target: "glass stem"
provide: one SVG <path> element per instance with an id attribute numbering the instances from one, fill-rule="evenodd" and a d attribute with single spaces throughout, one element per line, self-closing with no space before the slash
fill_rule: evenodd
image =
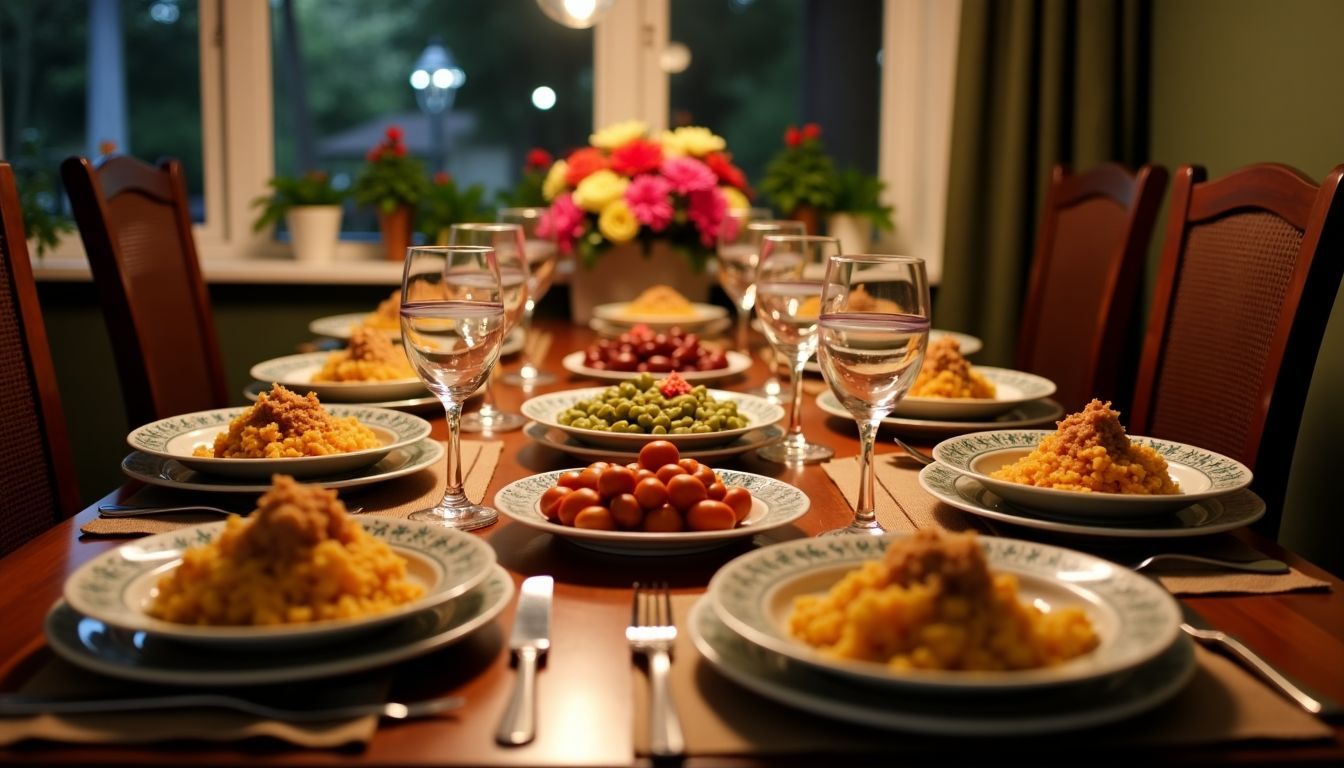
<path id="1" fill-rule="evenodd" d="M 858 427 L 861 446 L 860 455 L 860 467 L 861 479 L 854 523 L 851 527 L 862 528 L 870 528 L 876 525 L 874 488 L 875 478 L 875 467 L 873 461 L 875 441 L 880 419 L 870 419 L 858 422 Z"/>
<path id="2" fill-rule="evenodd" d="M 790 382 L 792 389 L 789 435 L 789 440 L 800 445 L 804 443 L 803 436 L 803 430 L 801 422 L 801 411 L 803 396 L 803 391 L 801 385 L 806 360 L 799 360 L 796 353 L 790 369 Z"/>
<path id="3" fill-rule="evenodd" d="M 482 404 L 478 411 L 480 418 L 487 421 L 493 418 L 497 411 L 495 407 L 492 388 L 492 380 L 495 374 L 495 370 L 498 365 L 498 360 L 491 367 L 483 386 Z"/>
<path id="4" fill-rule="evenodd" d="M 531 329 L 533 316 L 535 309 L 535 302 L 529 297 L 525 304 L 524 311 L 521 321 L 521 326 L 523 330 L 524 342 L 521 354 L 520 374 L 525 378 L 533 378 L 536 369 L 531 356 Z"/>
<path id="5" fill-rule="evenodd" d="M 750 313 L 737 305 L 737 344 L 738 350 L 745 354 L 749 354 L 749 321 Z"/>
<path id="6" fill-rule="evenodd" d="M 454 401 L 446 401 L 444 405 L 448 430 L 447 464 L 445 497 L 461 498 L 463 494 L 463 482 L 460 451 L 460 424 L 462 409 L 461 403 Z"/>

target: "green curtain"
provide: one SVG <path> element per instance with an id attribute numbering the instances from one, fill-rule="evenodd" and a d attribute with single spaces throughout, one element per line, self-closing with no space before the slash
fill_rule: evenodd
<path id="1" fill-rule="evenodd" d="M 981 337 L 986 346 L 979 359 L 988 365 L 1012 363 L 1022 299 L 1026 289 L 1040 209 L 1052 165 L 1061 162 L 1080 170 L 1110 159 L 1134 168 L 1146 159 L 1149 9 L 1148 0 L 962 0 L 949 177 L 944 269 L 935 307 L 934 326 L 966 331 Z"/>

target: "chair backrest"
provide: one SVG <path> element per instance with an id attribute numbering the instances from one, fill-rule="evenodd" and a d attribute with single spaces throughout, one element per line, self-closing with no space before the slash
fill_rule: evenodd
<path id="1" fill-rule="evenodd" d="M 22 213 L 14 175 L 8 163 L 0 162 L 0 415 L 7 435 L 0 445 L 0 499 L 0 556 L 79 510 L 79 495 L 70 445 L 22 223 Z"/>
<path id="2" fill-rule="evenodd" d="M 72 156 L 61 165 L 62 175 L 86 250 L 115 353 L 127 417 L 131 427 L 176 414 L 227 406 L 228 400 L 222 362 L 212 314 L 195 247 L 181 167 L 176 160 L 164 160 L 157 168 L 130 157 L 112 157 L 95 168 L 86 158 Z"/>
<path id="3" fill-rule="evenodd" d="M 1120 165 L 1108 163 L 1071 176 L 1063 166 L 1055 166 L 1047 195 L 1019 332 L 1015 367 L 1050 378 L 1057 386 L 1056 398 L 1070 411 L 1079 410 L 1094 397 L 1115 401 L 1123 409 L 1128 392 L 1118 384 L 1125 343 L 1153 226 L 1167 178 L 1166 169 L 1146 164 L 1134 175 Z"/>
<path id="4" fill-rule="evenodd" d="M 1255 488 L 1271 510 L 1261 530 L 1276 533 L 1303 408 L 1321 342 L 1344 271 L 1344 197 L 1338 196 L 1344 165 L 1336 167 L 1319 187 L 1296 169 L 1277 164 L 1258 164 L 1208 182 L 1203 167 L 1185 166 L 1176 172 L 1166 236 L 1129 421 L 1130 431 L 1186 442 L 1236 458 L 1255 471 Z"/>

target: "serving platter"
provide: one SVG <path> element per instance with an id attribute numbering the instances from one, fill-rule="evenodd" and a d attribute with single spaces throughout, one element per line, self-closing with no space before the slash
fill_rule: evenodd
<path id="1" fill-rule="evenodd" d="M 332 352 L 313 352 L 286 356 L 261 362 L 251 368 L 250 375 L 259 381 L 277 383 L 300 393 L 314 392 L 322 402 L 357 402 L 365 404 L 374 402 L 404 400 L 414 398 L 431 397 L 422 380 L 417 375 L 399 379 L 375 381 L 327 381 L 315 382 L 311 379 L 322 369 Z"/>
<path id="2" fill-rule="evenodd" d="M 1092 537 L 1150 539 L 1194 537 L 1234 530 L 1253 523 L 1266 513 L 1266 505 L 1255 493 L 1246 489 L 1203 500 L 1161 515 L 1128 521 L 1101 517 L 1088 518 L 1081 516 L 1058 517 L 1014 505 L 987 488 L 972 476 L 956 472 L 938 463 L 923 467 L 919 475 L 920 485 L 929 493 L 950 506 L 987 519 L 1053 533 Z"/>
<path id="3" fill-rule="evenodd" d="M 1071 685 L 1113 675 L 1153 660 L 1176 640 L 1181 619 L 1180 608 L 1170 594 L 1154 581 L 1099 557 L 1059 547 L 1021 540 L 982 536 L 977 539 L 992 571 L 1012 574 L 1017 578 L 1020 600 L 1048 611 L 1071 607 L 1083 610 L 1100 640 L 1097 649 L 1056 665 L 1034 669 L 1002 671 L 957 671 L 895 668 L 879 663 L 832 657 L 789 635 L 788 624 L 796 597 L 823 594 L 847 573 L 882 557 L 888 547 L 909 534 L 889 534 L 881 537 L 843 536 L 826 539 L 824 544 L 811 540 L 781 542 L 741 555 L 721 568 L 711 580 L 706 596 L 719 620 L 750 643 L 797 662 L 834 675 L 901 692 L 912 690 L 962 696 L 989 692 Z"/>
<path id="4" fill-rule="evenodd" d="M 931 439 L 939 439 L 959 434 L 996 429 L 1024 428 L 1054 423 L 1065 415 L 1065 410 L 1061 404 L 1050 398 L 1025 402 L 988 420 L 966 420 L 917 419 L 892 415 L 882 419 L 881 426 L 895 432 L 912 437 Z M 818 407 L 825 412 L 853 423 L 853 416 L 842 407 L 832 391 L 828 389 L 819 394 L 815 400 Z"/>
<path id="5" fill-rule="evenodd" d="M 372 430 L 381 442 L 378 447 L 335 454 L 272 459 L 217 458 L 193 456 L 192 452 L 199 446 L 212 447 L 216 435 L 227 431 L 230 423 L 246 409 L 239 407 L 196 412 L 167 418 L 141 426 L 129 433 L 126 441 L 136 451 L 176 462 L 197 472 L 228 477 L 259 479 L 280 473 L 302 478 L 346 472 L 375 464 L 392 451 L 416 443 L 430 434 L 431 425 L 422 418 L 400 411 L 363 405 L 323 404 L 324 411 L 336 418 L 352 417 Z"/>
<path id="6" fill-rule="evenodd" d="M 705 433 L 660 435 L 604 432 L 598 430 L 577 428 L 558 422 L 559 414 L 577 403 L 601 396 L 608 387 L 594 387 L 568 390 L 536 396 L 524 402 L 520 409 L 524 416 L 542 425 L 565 432 L 578 441 L 594 446 L 619 449 L 625 451 L 638 451 L 641 446 L 652 440 L 668 440 L 682 450 L 724 445 L 734 442 L 753 430 L 776 423 L 784 418 L 785 412 L 782 407 L 763 398 L 731 391 L 711 389 L 707 392 L 716 400 L 736 403 L 739 414 L 748 418 L 747 425 L 741 428 Z"/>
<path id="7" fill-rule="evenodd" d="M 632 446 L 633 450 L 592 446 L 579 441 L 563 431 L 530 421 L 524 428 L 524 434 L 537 443 L 589 461 L 613 461 L 624 464 L 637 460 L 640 446 Z M 721 459 L 739 455 L 775 442 L 787 433 L 780 424 L 773 424 L 746 433 L 733 442 L 718 446 L 703 448 L 689 448 L 679 451 L 680 456 L 703 462 Z"/>
<path id="8" fill-rule="evenodd" d="M 185 466 L 174 460 L 137 451 L 133 451 L 122 460 L 121 469 L 129 477 L 153 485 L 188 491 L 261 494 L 270 489 L 270 478 L 233 477 L 202 473 Z M 376 463 L 343 472 L 306 477 L 303 482 L 327 488 L 337 489 L 369 485 L 415 473 L 443 461 L 445 450 L 443 443 L 431 438 L 425 438 L 411 445 L 393 450 Z"/>
<path id="9" fill-rule="evenodd" d="M 735 470 L 719 469 L 715 470 L 727 487 L 745 487 L 753 496 L 753 507 L 747 518 L 734 529 L 711 531 L 690 531 L 665 533 L 636 531 L 608 531 L 577 528 L 551 522 L 540 511 L 540 498 L 566 470 L 540 473 L 506 485 L 495 495 L 495 504 L 500 512 L 516 522 L 597 551 L 625 555 L 675 555 L 706 551 L 786 525 L 800 518 L 810 506 L 810 499 L 798 488 L 773 478 Z"/>
<path id="10" fill-rule="evenodd" d="M 80 614 L 62 599 L 57 601 L 43 622 L 47 641 L 57 655 L 87 670 L 123 679 L 167 685 L 216 686 L 265 685 L 326 678 L 372 669 L 419 656 L 461 641 L 493 620 L 511 602 L 515 589 L 509 573 L 496 563 L 482 582 L 459 597 L 394 622 L 384 630 L 341 641 L 298 649 L 270 649 L 264 653 L 230 650 L 178 642 L 150 633 L 119 628 Z"/>
<path id="11" fill-rule="evenodd" d="M 752 366 L 751 356 L 730 350 L 725 352 L 727 367 L 718 369 L 677 372 L 685 380 L 692 383 L 708 383 L 732 377 L 746 371 Z M 562 360 L 562 367 L 569 372 L 590 378 L 607 381 L 622 381 L 634 379 L 642 374 L 637 371 L 620 371 L 592 368 L 584 364 L 585 351 L 578 351 L 566 355 Z M 667 374 L 652 373 L 656 378 Z"/>
<path id="12" fill-rule="evenodd" d="M 1032 486 L 992 477 L 991 473 L 1028 455 L 1051 430 L 996 430 L 966 434 L 944 440 L 934 447 L 933 456 L 954 471 L 969 475 L 999 496 L 1020 507 L 1093 520 L 1104 517 L 1126 520 L 1141 519 L 1181 509 L 1193 503 L 1246 488 L 1252 480 L 1251 470 L 1233 459 L 1195 446 L 1151 437 L 1129 436 L 1130 442 L 1152 448 L 1166 460 L 1169 474 L 1181 491 L 1176 494 L 1152 495 L 1074 491 Z"/>
<path id="13" fill-rule="evenodd" d="M 494 551 L 483 539 L 457 530 L 403 519 L 367 515 L 352 517 L 367 534 L 387 544 L 394 552 L 407 560 L 406 578 L 424 588 L 422 597 L 376 615 L 290 624 L 255 626 L 215 626 L 182 624 L 158 619 L 146 613 L 161 579 L 181 565 L 181 557 L 164 560 L 144 555 L 211 544 L 223 531 L 228 521 L 219 521 L 183 528 L 137 540 L 88 560 L 66 580 L 62 596 L 74 611 L 112 626 L 131 631 L 142 631 L 162 638 L 204 646 L 258 649 L 311 646 L 363 633 L 445 603 L 468 592 L 487 577 L 496 560 Z"/>

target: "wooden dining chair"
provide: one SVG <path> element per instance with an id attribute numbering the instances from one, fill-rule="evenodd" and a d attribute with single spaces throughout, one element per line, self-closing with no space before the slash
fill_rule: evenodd
<path id="1" fill-rule="evenodd" d="M 195 247 L 181 165 L 175 160 L 164 160 L 156 167 L 127 156 L 106 158 L 97 168 L 84 157 L 70 157 L 60 168 L 88 257 L 115 355 L 127 418 L 132 427 L 172 415 L 228 406 L 223 365 L 212 314 Z"/>
<path id="2" fill-rule="evenodd" d="M 0 379 L 0 418 L 4 421 L 6 436 L 0 447 L 0 499 L 0 557 L 78 510 L 79 495 L 69 439 L 23 228 L 21 207 L 13 171 L 8 163 L 0 162 Z"/>
<path id="3" fill-rule="evenodd" d="M 1168 175 L 1161 166 L 1145 165 L 1133 174 L 1119 164 L 1107 163 L 1073 175 L 1062 165 L 1055 166 L 1045 202 L 1019 334 L 1015 367 L 1050 378 L 1057 386 L 1055 398 L 1071 412 L 1079 410 L 1094 397 L 1110 400 L 1123 409 L 1131 375 L 1120 376 L 1126 341 L 1149 241 Z"/>
<path id="4" fill-rule="evenodd" d="M 1319 187 L 1299 171 L 1280 164 L 1258 164 L 1207 182 L 1204 168 L 1186 165 L 1176 172 L 1166 236 L 1129 419 L 1130 432 L 1186 442 L 1233 457 L 1254 469 L 1254 487 L 1270 510 L 1258 528 L 1269 536 L 1277 533 L 1299 427 L 1319 348 L 1344 271 L 1344 196 L 1338 195 L 1344 164 L 1333 169 Z"/>

